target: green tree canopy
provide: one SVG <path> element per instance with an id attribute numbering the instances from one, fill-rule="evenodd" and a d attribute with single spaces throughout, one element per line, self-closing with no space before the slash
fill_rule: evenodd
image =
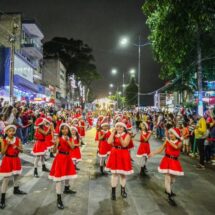
<path id="1" fill-rule="evenodd" d="M 132 105 L 136 105 L 137 103 L 138 96 L 137 98 L 138 91 L 138 87 L 137 85 L 134 77 L 132 77 L 128 85 L 125 90 L 126 104 L 130 106 Z"/>
<path id="2" fill-rule="evenodd" d="M 44 56 L 47 57 L 59 57 L 65 66 L 67 70 L 67 76 L 71 76 L 69 75 L 74 74 L 89 88 L 93 80 L 96 80 L 100 78 L 100 75 L 97 70 L 95 65 L 95 61 L 92 53 L 92 49 L 86 44 L 82 43 L 84 42 L 80 40 L 74 40 L 73 38 L 69 39 L 61 37 L 56 37 L 51 40 L 45 43 L 44 46 Z"/>

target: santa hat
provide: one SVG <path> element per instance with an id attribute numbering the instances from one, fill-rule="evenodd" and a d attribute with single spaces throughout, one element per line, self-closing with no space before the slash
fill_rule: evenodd
<path id="1" fill-rule="evenodd" d="M 181 139 L 181 134 L 179 129 L 177 128 L 171 128 L 170 130 L 169 128 L 169 132 L 173 133 L 178 139 Z"/>
<path id="2" fill-rule="evenodd" d="M 78 129 L 76 127 L 72 126 L 69 128 L 72 130 L 76 130 L 74 131 L 78 132 Z"/>
<path id="3" fill-rule="evenodd" d="M 45 121 L 44 118 L 40 117 L 41 118 L 37 118 L 35 122 L 35 127 L 37 127 L 44 124 Z"/>
<path id="4" fill-rule="evenodd" d="M 125 123 L 121 122 L 117 122 L 115 125 L 115 129 L 117 126 L 121 126 L 125 128 L 126 130 L 127 128 L 127 127 Z"/>
<path id="5" fill-rule="evenodd" d="M 119 115 L 115 117 L 115 121 L 121 120 L 121 115 L 120 117 Z"/>
<path id="6" fill-rule="evenodd" d="M 40 117 L 45 118 L 45 114 L 41 112 L 40 115 Z"/>
<path id="7" fill-rule="evenodd" d="M 72 123 L 76 121 L 77 123 L 78 119 L 76 118 L 75 117 L 72 121 Z"/>
<path id="8" fill-rule="evenodd" d="M 6 131 L 9 130 L 11 128 L 13 128 L 16 132 L 17 127 L 14 125 L 7 125 L 4 129 L 4 133 L 8 132 Z"/>
<path id="9" fill-rule="evenodd" d="M 147 123 L 143 121 L 144 122 L 142 122 L 144 126 L 145 126 L 148 131 L 149 127 Z"/>
<path id="10" fill-rule="evenodd" d="M 128 122 L 127 127 L 128 131 L 129 130 L 133 128 L 130 122 L 129 124 Z"/>
<path id="11" fill-rule="evenodd" d="M 45 121 L 49 123 L 52 123 L 52 117 L 50 116 L 46 116 L 48 117 L 44 118 Z"/>
<path id="12" fill-rule="evenodd" d="M 59 128 L 60 131 L 62 127 L 65 126 L 69 128 L 69 130 L 71 130 L 69 124 L 67 123 L 61 123 L 60 127 Z"/>
<path id="13" fill-rule="evenodd" d="M 109 126 L 108 119 L 106 116 L 102 121 L 101 123 L 101 127 L 105 126 Z"/>

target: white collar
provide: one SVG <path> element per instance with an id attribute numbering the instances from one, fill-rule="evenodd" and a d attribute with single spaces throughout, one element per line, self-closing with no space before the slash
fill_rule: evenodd
<path id="1" fill-rule="evenodd" d="M 14 136 L 12 140 L 7 137 L 6 139 L 9 145 L 10 143 L 11 145 L 15 143 L 16 139 Z"/>
<path id="2" fill-rule="evenodd" d="M 177 139 L 173 141 L 174 140 L 169 140 L 168 138 L 168 141 L 174 144 L 175 144 L 179 141 Z"/>
<path id="3" fill-rule="evenodd" d="M 118 134 L 117 132 L 116 137 L 121 137 L 126 133 L 124 132 L 120 133 L 122 134 Z"/>

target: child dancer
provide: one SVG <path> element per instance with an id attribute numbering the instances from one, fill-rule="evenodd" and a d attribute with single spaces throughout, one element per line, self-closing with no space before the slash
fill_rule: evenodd
<path id="1" fill-rule="evenodd" d="M 77 166 L 78 162 L 82 160 L 81 155 L 80 147 L 81 145 L 80 136 L 79 136 L 77 128 L 72 126 L 73 127 L 69 127 L 71 128 L 72 142 L 74 144 L 74 148 L 71 150 L 70 155 L 75 166 L 76 170 L 80 170 Z"/>
<path id="2" fill-rule="evenodd" d="M 33 147 L 32 154 L 36 156 L 34 163 L 34 176 L 39 178 L 37 168 L 38 168 L 38 164 L 39 160 L 41 160 L 42 166 L 42 171 L 47 172 L 49 172 L 50 171 L 46 168 L 44 160 L 44 156 L 47 150 L 47 146 L 45 140 L 46 140 L 46 136 L 50 134 L 51 129 L 50 125 L 49 128 L 45 130 L 44 126 L 45 122 L 44 118 L 39 117 L 35 122 L 36 129 L 35 134 L 35 139 L 36 141 Z"/>
<path id="3" fill-rule="evenodd" d="M 150 157 L 155 156 L 153 155 L 160 154 L 165 148 L 165 155 L 161 161 L 160 165 L 157 170 L 161 173 L 165 174 L 165 192 L 168 196 L 168 200 L 169 204 L 173 206 L 178 206 L 173 198 L 175 195 L 172 190 L 172 187 L 175 181 L 175 177 L 178 176 L 183 176 L 184 174 L 179 160 L 177 159 L 179 158 L 182 145 L 180 133 L 180 130 L 176 128 L 171 128 L 169 131 L 169 139 L 167 139 L 161 147 L 150 154 Z"/>
<path id="4" fill-rule="evenodd" d="M 16 126 L 14 125 L 9 125 L 5 127 L 4 132 L 6 135 L 6 137 L 2 139 L 1 154 L 4 155 L 2 161 L 0 168 L 0 176 L 3 176 L 1 191 L 1 197 L 0 208 L 3 209 L 5 208 L 5 197 L 10 177 L 13 176 L 14 189 L 13 193 L 19 195 L 27 194 L 26 193 L 20 190 L 18 180 L 19 176 L 22 172 L 21 161 L 19 157 L 19 152 L 22 152 L 23 149 L 21 141 L 19 138 L 15 137 L 16 131 Z"/>
<path id="5" fill-rule="evenodd" d="M 64 206 L 61 198 L 63 181 L 65 185 L 64 190 L 64 194 L 73 194 L 77 192 L 70 190 L 69 185 L 69 179 L 71 179 L 77 177 L 74 164 L 73 163 L 70 156 L 70 152 L 73 147 L 74 149 L 74 145 L 72 142 L 71 133 L 69 125 L 66 123 L 62 123 L 59 128 L 60 129 L 59 136 L 56 140 L 54 148 L 54 151 L 57 151 L 57 153 L 56 157 L 55 157 L 50 171 L 49 178 L 55 182 L 56 182 L 57 203 L 57 207 L 60 209 L 64 209 Z"/>
<path id="6" fill-rule="evenodd" d="M 109 136 L 110 138 L 111 132 L 109 130 L 109 124 L 106 122 L 105 122 L 101 124 L 101 130 L 98 131 L 98 136 L 99 144 L 98 155 L 100 162 L 100 170 L 102 175 L 104 175 L 104 168 L 105 160 L 108 156 L 111 150 L 111 145 L 107 143 Z"/>
<path id="7" fill-rule="evenodd" d="M 140 144 L 138 149 L 137 152 L 136 156 L 140 158 L 141 158 L 140 165 L 141 163 L 141 168 L 140 175 L 142 176 L 146 174 L 147 170 L 146 166 L 147 162 L 148 156 L 150 153 L 150 147 L 149 140 L 151 136 L 151 131 L 149 131 L 149 128 L 147 123 L 146 122 L 142 122 L 141 124 L 140 122 L 140 127 L 141 131 L 140 136 Z"/>
<path id="8" fill-rule="evenodd" d="M 118 183 L 118 178 L 120 178 L 121 190 L 121 195 L 123 198 L 127 198 L 127 194 L 125 190 L 126 182 L 126 175 L 129 175 L 133 173 L 130 154 L 128 148 L 128 146 L 130 142 L 130 135 L 128 134 L 127 133 L 125 124 L 121 122 L 117 122 L 114 128 L 107 142 L 113 146 L 111 150 L 109 158 L 106 165 L 106 170 L 110 170 L 112 174 L 111 184 L 112 188 L 112 200 L 116 200 L 116 187 Z"/>

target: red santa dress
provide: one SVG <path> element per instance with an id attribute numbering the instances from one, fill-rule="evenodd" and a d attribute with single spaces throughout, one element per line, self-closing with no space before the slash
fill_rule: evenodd
<path id="1" fill-rule="evenodd" d="M 77 176 L 76 172 L 75 167 L 70 156 L 70 153 L 71 149 L 68 142 L 64 137 L 60 137 L 59 140 L 58 152 L 54 159 L 52 166 L 50 171 L 49 178 L 50 179 L 54 181 L 63 181 L 69 179 L 76 178 Z"/>
<path id="2" fill-rule="evenodd" d="M 144 140 L 145 139 L 151 134 L 148 132 L 141 132 L 140 139 L 140 144 L 138 149 L 137 152 L 136 156 L 139 157 L 148 157 L 148 156 L 150 153 L 150 146 L 149 142 Z"/>
<path id="3" fill-rule="evenodd" d="M 107 141 L 111 134 L 111 133 L 112 132 L 108 131 L 101 130 L 100 132 L 100 136 L 101 136 L 105 135 L 104 136 L 102 140 L 99 140 L 99 145 L 98 156 L 101 157 L 107 157 L 111 150 L 112 146 L 110 143 L 109 145 Z"/>
<path id="4" fill-rule="evenodd" d="M 15 147 L 18 147 L 20 142 L 20 139 L 16 137 L 14 137 L 12 141 L 7 139 L 3 139 L 3 144 L 5 147 L 8 143 L 8 147 L 2 159 L 2 162 L 0 166 L 0 176 L 7 177 L 14 175 L 20 175 L 22 171 L 21 162 L 20 158 L 19 157 L 19 150 Z"/>
<path id="5" fill-rule="evenodd" d="M 119 174 L 128 175 L 132 174 L 133 172 L 131 161 L 130 153 L 128 147 L 122 147 L 120 140 L 120 137 L 116 134 L 114 138 L 114 140 L 113 145 L 111 150 L 110 155 L 107 161 L 106 168 L 104 168 L 108 171 L 110 171 L 113 173 Z M 122 136 L 123 139 L 125 139 L 127 135 L 129 135 L 130 134 L 123 133 Z"/>
<path id="6" fill-rule="evenodd" d="M 169 142 L 170 141 L 166 141 L 166 146 L 165 155 L 161 161 L 160 165 L 158 168 L 158 172 L 166 174 L 166 173 L 178 176 L 183 176 L 184 174 L 183 169 L 182 169 L 180 161 L 178 160 L 180 153 L 180 149 L 177 149 L 173 148 Z M 177 145 L 181 142 L 177 140 L 173 142 L 173 143 Z"/>

